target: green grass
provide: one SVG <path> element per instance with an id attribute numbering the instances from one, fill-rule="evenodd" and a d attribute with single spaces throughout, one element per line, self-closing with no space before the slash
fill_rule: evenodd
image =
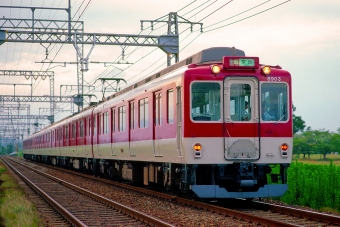
<path id="1" fill-rule="evenodd" d="M 18 185 L 16 181 L 6 170 L 5 166 L 4 166 L 0 160 L 0 215 L 1 213 L 0 222 L 0 226 L 27 227 L 43 226 L 39 221 L 37 211 L 34 204 L 29 201 L 25 196 L 23 189 Z"/>
<path id="2" fill-rule="evenodd" d="M 291 205 L 296 205 L 310 207 L 317 210 L 325 212 L 339 214 L 340 202 L 340 166 L 331 160 L 326 162 L 326 161 L 320 162 L 315 156 L 310 158 L 310 160 L 317 164 L 302 162 L 298 160 L 293 161 L 288 169 L 288 190 L 280 199 L 281 201 Z"/>

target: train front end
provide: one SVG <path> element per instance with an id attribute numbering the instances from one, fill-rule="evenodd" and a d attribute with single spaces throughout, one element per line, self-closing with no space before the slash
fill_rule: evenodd
<path id="1" fill-rule="evenodd" d="M 262 65 L 258 57 L 246 57 L 243 51 L 230 48 L 230 55 L 225 55 L 218 61 L 212 60 L 189 66 L 183 77 L 184 92 L 183 101 L 184 105 L 183 128 L 183 142 L 186 164 L 181 167 L 180 184 L 181 189 L 189 188 L 194 195 L 203 198 L 235 198 L 278 197 L 283 195 L 288 188 L 287 181 L 287 170 L 292 158 L 292 116 L 291 77 L 289 73 L 278 66 L 273 67 Z M 214 56 L 212 48 L 209 57 Z"/>

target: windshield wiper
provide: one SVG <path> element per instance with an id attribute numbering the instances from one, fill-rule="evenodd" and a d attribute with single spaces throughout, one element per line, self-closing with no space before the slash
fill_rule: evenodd
<path id="1" fill-rule="evenodd" d="M 276 124 L 282 120 L 285 116 L 284 114 L 275 124 Z"/>

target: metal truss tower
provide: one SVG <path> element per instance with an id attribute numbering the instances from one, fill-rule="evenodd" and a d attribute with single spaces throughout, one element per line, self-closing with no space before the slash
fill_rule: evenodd
<path id="1" fill-rule="evenodd" d="M 0 20 L 4 21 L 0 28 L 21 29 L 24 27 L 21 23 L 25 23 L 31 31 L 15 30 L 0 31 L 0 37 L 6 36 L 3 41 L 10 42 L 45 43 L 73 44 L 77 52 L 77 69 L 78 95 L 74 99 L 74 103 L 78 106 L 79 110 L 83 108 L 83 85 L 84 81 L 82 73 L 88 71 L 88 59 L 89 55 L 84 59 L 84 45 L 88 44 L 93 46 L 98 45 L 109 45 L 132 46 L 142 46 L 159 47 L 169 55 L 174 54 L 178 54 L 178 35 L 153 36 L 143 35 L 110 34 L 84 33 L 83 23 L 81 23 L 81 29 L 72 27 L 72 25 L 78 23 L 71 20 L 71 4 L 69 0 L 69 7 L 65 8 L 26 7 L 0 6 L 0 8 L 24 8 L 32 10 L 32 16 L 31 23 L 28 23 L 28 20 L 12 19 L 5 18 Z M 50 21 L 46 27 L 44 24 L 47 20 L 38 20 L 34 19 L 34 9 L 65 10 L 68 15 L 68 20 L 60 22 L 68 25 L 68 32 L 58 31 L 60 25 L 54 20 Z M 53 29 L 49 28 L 54 25 Z M 38 30 L 36 27 L 40 26 Z"/>
<path id="2" fill-rule="evenodd" d="M 33 71 L 15 70 L 0 70 L 0 76 L 24 76 L 28 81 L 30 78 L 33 85 L 33 80 L 37 80 L 40 76 L 42 80 L 45 80 L 47 76 L 48 77 L 50 81 L 50 96 L 53 97 L 54 95 L 54 72 L 52 71 Z M 50 115 L 53 116 L 54 116 L 54 114 L 55 102 L 51 101 L 50 104 Z M 30 95 L 32 96 L 33 91 L 31 89 L 31 93 Z"/>

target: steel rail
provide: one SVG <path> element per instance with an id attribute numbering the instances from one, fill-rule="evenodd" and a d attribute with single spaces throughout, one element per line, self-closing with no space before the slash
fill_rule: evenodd
<path id="1" fill-rule="evenodd" d="M 340 226 L 340 216 L 336 216 L 327 214 L 324 214 L 312 211 L 308 211 L 294 208 L 290 207 L 286 207 L 284 206 L 266 203 L 258 201 L 254 202 L 257 203 L 263 207 L 279 213 L 282 213 L 293 216 L 304 218 L 322 222 L 327 223 L 335 224 Z"/>
<path id="2" fill-rule="evenodd" d="M 16 169 L 7 161 L 2 157 L 1 158 L 17 175 L 24 181 L 38 194 L 43 198 L 59 213 L 73 226 L 87 226 L 81 221 L 68 211 L 62 206 L 58 203 L 52 198 L 44 192 L 39 188 L 32 182 L 23 175 Z M 37 171 L 35 170 L 33 169 L 33 171 Z"/>
<path id="3" fill-rule="evenodd" d="M 133 186 L 111 181 L 109 180 L 71 171 L 39 163 L 40 165 L 60 171 L 66 172 L 75 175 L 87 178 L 109 184 L 114 185 L 126 189 L 142 193 L 159 198 L 168 200 L 179 203 L 185 205 L 208 211 L 219 214 L 247 221 L 253 223 L 260 224 L 265 226 L 278 227 L 296 227 L 301 225 L 290 224 L 290 223 L 282 222 L 257 216 L 226 208 L 208 204 L 201 202 L 166 194 L 159 192 L 152 191 L 147 189 L 140 188 Z"/>
<path id="4" fill-rule="evenodd" d="M 68 187 L 95 200 L 121 211 L 126 214 L 140 221 L 148 224 L 152 226 L 165 227 L 173 227 L 175 226 L 171 224 L 163 221 L 157 218 L 151 216 L 122 204 L 106 198 L 102 196 L 89 191 L 85 189 L 79 187 L 73 184 L 67 182 L 63 180 L 57 178 L 41 171 L 37 170 L 33 168 L 11 159 L 11 160 L 28 168 L 35 172 L 36 172 L 50 179 Z"/>

